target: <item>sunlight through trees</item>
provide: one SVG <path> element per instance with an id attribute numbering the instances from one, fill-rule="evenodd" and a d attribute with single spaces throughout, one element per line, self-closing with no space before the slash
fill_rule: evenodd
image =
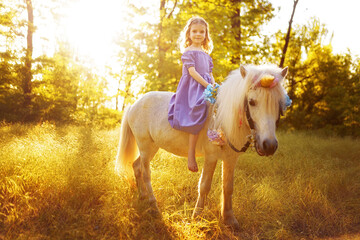
<path id="1" fill-rule="evenodd" d="M 4 0 L 0 5 L 0 94 L 0 120 L 11 122 L 40 122 L 44 121 L 65 122 L 92 122 L 96 119 L 119 118 L 122 110 L 145 92 L 155 90 L 175 91 L 181 72 L 180 50 L 178 44 L 179 34 L 188 18 L 197 14 L 208 20 L 215 47 L 212 56 L 214 63 L 214 75 L 217 82 L 221 83 L 231 71 L 243 64 L 279 63 L 283 55 L 282 50 L 287 42 L 286 56 L 283 60 L 285 66 L 289 66 L 289 73 L 286 85 L 294 104 L 289 112 L 284 126 L 291 128 L 323 128 L 347 135 L 359 135 L 359 71 L 360 66 L 358 58 L 350 53 L 342 54 L 333 54 L 330 42 L 324 42 L 328 37 L 326 26 L 322 25 L 320 19 L 311 19 L 305 25 L 293 25 L 285 42 L 286 29 L 280 29 L 275 35 L 261 35 L 261 27 L 274 17 L 275 10 L 270 0 L 252 1 L 208 1 L 198 0 L 194 1 L 162 0 L 157 2 L 149 1 L 116 1 L 112 0 L 96 1 L 62 1 L 54 0 L 46 2 Z M 113 124 L 119 123 L 120 119 L 112 119 Z"/>

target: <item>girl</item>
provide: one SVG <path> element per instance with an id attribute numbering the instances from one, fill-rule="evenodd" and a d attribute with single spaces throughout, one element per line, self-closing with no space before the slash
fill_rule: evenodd
<path id="1" fill-rule="evenodd" d="M 209 27 L 207 22 L 201 17 L 192 17 L 188 22 L 181 34 L 181 51 L 183 54 L 181 58 L 183 63 L 182 74 L 176 93 L 172 97 L 169 104 L 168 119 L 171 126 L 178 130 L 189 132 L 188 167 L 190 171 L 197 172 L 198 168 L 195 157 L 196 144 L 200 130 L 203 128 L 207 115 L 207 106 L 203 94 L 204 91 L 209 84 L 216 84 L 212 74 L 212 70 L 213 66 L 212 59 L 209 55 L 213 47 L 209 32 Z"/>

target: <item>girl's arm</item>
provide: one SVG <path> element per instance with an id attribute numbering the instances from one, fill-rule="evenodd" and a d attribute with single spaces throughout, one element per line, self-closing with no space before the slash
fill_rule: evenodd
<path id="1" fill-rule="evenodd" d="M 212 71 L 210 74 L 211 78 L 211 82 L 213 86 L 215 84 L 215 80 L 213 76 Z"/>
<path id="2" fill-rule="evenodd" d="M 209 84 L 209 83 L 205 81 L 207 80 L 203 80 L 205 79 L 195 70 L 195 67 L 189 67 L 188 70 L 190 75 L 199 83 L 206 88 Z"/>

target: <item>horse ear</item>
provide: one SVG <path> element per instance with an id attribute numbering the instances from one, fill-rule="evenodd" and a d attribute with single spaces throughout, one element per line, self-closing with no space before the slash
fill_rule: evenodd
<path id="1" fill-rule="evenodd" d="M 246 72 L 247 72 L 244 66 L 240 66 L 240 71 L 243 78 L 247 77 L 246 76 Z"/>
<path id="2" fill-rule="evenodd" d="M 283 77 L 287 77 L 286 76 L 288 72 L 288 67 L 284 67 L 286 68 L 282 69 L 281 74 Z"/>

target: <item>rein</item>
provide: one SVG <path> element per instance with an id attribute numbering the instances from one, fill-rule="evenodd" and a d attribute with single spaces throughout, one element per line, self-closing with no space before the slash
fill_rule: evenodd
<path id="1" fill-rule="evenodd" d="M 255 133 L 256 132 L 255 128 L 255 124 L 253 119 L 252 119 L 248 105 L 247 97 L 245 97 L 245 110 L 246 118 L 248 122 L 249 126 L 251 130 L 251 134 L 247 136 L 248 140 L 240 150 L 237 149 L 227 138 L 227 142 L 230 147 L 236 152 L 240 153 L 241 152 L 246 152 L 246 151 L 251 144 L 256 142 Z M 280 106 L 279 110 L 279 114 L 278 118 L 276 122 L 276 127 L 278 126 L 280 118 L 280 116 L 283 116 L 283 110 Z M 290 101 L 290 103 L 289 106 L 291 103 Z"/>
<path id="2" fill-rule="evenodd" d="M 240 150 L 235 147 L 229 140 L 227 137 L 227 142 L 230 147 L 236 152 L 238 153 L 242 152 L 246 152 L 247 148 L 248 149 L 252 142 L 255 142 L 255 136 L 254 138 L 255 132 L 255 125 L 253 120 L 250 114 L 247 98 L 245 98 L 245 111 L 247 120 L 251 130 L 251 134 L 247 136 L 248 140 Z"/>
<path id="3" fill-rule="evenodd" d="M 209 128 L 207 134 L 210 141 L 214 144 L 222 146 L 226 143 L 228 144 L 231 149 L 238 153 L 242 152 L 246 152 L 246 151 L 251 145 L 254 146 L 255 144 L 256 139 L 255 134 L 256 130 L 255 129 L 255 125 L 250 113 L 248 105 L 247 97 L 246 96 L 244 106 L 245 104 L 245 110 L 246 116 L 249 126 L 251 130 L 251 134 L 247 136 L 247 141 L 244 145 L 240 150 L 236 148 L 226 136 L 222 130 L 221 129 L 213 129 Z M 215 103 L 216 99 L 216 90 L 211 89 L 211 86 L 210 89 L 206 89 L 204 93 L 206 101 L 209 101 L 214 107 L 212 111 L 213 118 L 216 119 L 215 118 L 217 111 L 217 104 Z"/>
<path id="4" fill-rule="evenodd" d="M 232 144 L 231 143 L 227 138 L 228 145 L 232 148 L 230 149 L 232 149 L 236 152 L 238 153 L 242 152 L 246 152 L 246 151 L 251 144 L 252 143 L 248 140 L 240 150 L 239 150 Z"/>

